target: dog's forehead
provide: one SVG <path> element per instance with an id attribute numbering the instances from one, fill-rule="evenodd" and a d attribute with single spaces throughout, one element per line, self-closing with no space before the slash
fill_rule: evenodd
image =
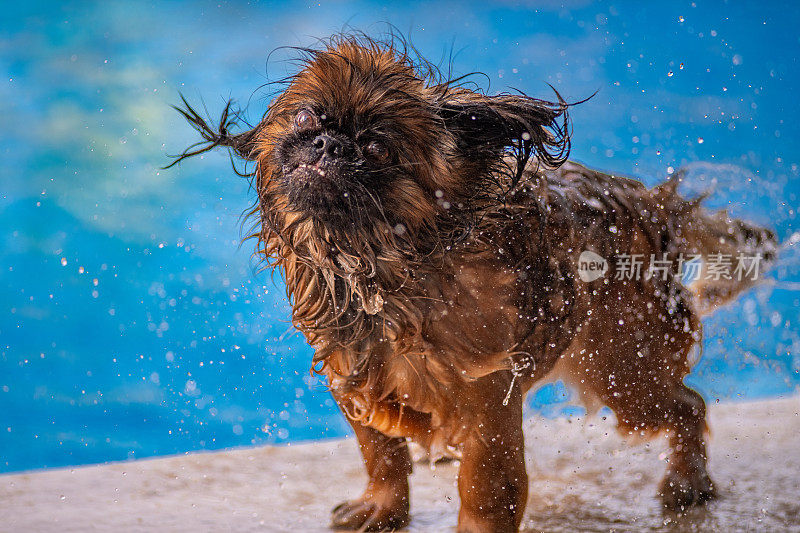
<path id="1" fill-rule="evenodd" d="M 333 119 L 345 120 L 352 119 L 366 120 L 382 118 L 415 108 L 419 109 L 426 106 L 425 92 L 427 86 L 410 65 L 400 60 L 393 54 L 383 51 L 353 47 L 319 53 L 296 78 L 297 89 L 302 91 L 306 98 L 310 97 L 313 105 L 319 107 L 321 112 L 329 113 Z"/>

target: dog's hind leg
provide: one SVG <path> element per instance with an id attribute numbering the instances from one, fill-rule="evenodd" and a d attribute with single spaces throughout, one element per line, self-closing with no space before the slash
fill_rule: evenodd
<path id="1" fill-rule="evenodd" d="M 387 436 L 348 417 L 356 435 L 369 479 L 367 487 L 359 499 L 343 502 L 334 508 L 332 513 L 331 528 L 367 531 L 377 531 L 402 528 L 409 523 L 409 485 L 408 478 L 412 469 L 412 464 L 405 438 Z"/>
<path id="2" fill-rule="evenodd" d="M 706 427 L 705 418 L 706 410 L 704 401 L 698 393 L 681 384 L 673 392 L 668 411 L 668 431 L 671 453 L 666 475 L 661 483 L 660 492 L 664 508 L 681 512 L 693 505 L 700 504 L 714 497 L 715 493 L 714 488 L 706 468 L 707 456 L 705 438 Z"/>
<path id="3" fill-rule="evenodd" d="M 698 328 L 691 315 L 679 312 L 671 314 L 641 298 L 627 297 L 614 300 L 631 302 L 627 305 L 600 306 L 570 352 L 561 357 L 559 373 L 579 389 L 579 393 L 598 400 L 616 413 L 620 432 L 648 436 L 663 432 L 667 434 L 671 451 L 667 472 L 659 490 L 665 508 L 680 511 L 713 498 L 714 488 L 707 472 L 705 404 L 700 395 L 683 384 L 683 378 L 689 371 L 688 357 L 696 342 L 693 332 Z"/>

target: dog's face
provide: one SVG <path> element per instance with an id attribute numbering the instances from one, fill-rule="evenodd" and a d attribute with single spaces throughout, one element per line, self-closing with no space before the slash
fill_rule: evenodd
<path id="1" fill-rule="evenodd" d="M 441 118 L 431 104 L 436 97 L 409 65 L 399 62 L 390 53 L 354 46 L 342 46 L 336 49 L 317 54 L 272 106 L 265 123 L 260 162 L 265 172 L 264 181 L 286 197 L 288 208 L 332 225 L 345 226 L 387 221 L 399 229 L 433 216 L 438 199 L 452 192 L 452 161 L 457 158 L 456 148 Z"/>
<path id="2" fill-rule="evenodd" d="M 485 175 L 500 161 L 508 147 L 535 153 L 541 158 L 564 156 L 568 140 L 563 127 L 555 121 L 566 111 L 563 103 L 553 104 L 523 96 L 509 95 L 490 97 L 422 77 L 407 56 L 378 44 L 343 40 L 320 52 L 312 53 L 304 69 L 292 79 L 286 91 L 276 99 L 258 130 L 259 182 L 285 209 L 341 229 L 388 224 L 396 233 L 414 231 L 436 219 L 437 214 L 468 202 Z"/>

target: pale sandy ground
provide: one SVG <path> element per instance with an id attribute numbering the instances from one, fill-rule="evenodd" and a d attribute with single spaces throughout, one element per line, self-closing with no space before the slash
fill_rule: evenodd
<path id="1" fill-rule="evenodd" d="M 531 475 L 530 498 L 523 528 L 528 531 L 800 531 L 800 398 L 711 406 L 711 472 L 722 496 L 708 508 L 679 518 L 665 519 L 653 494 L 663 469 L 664 443 L 628 445 L 614 433 L 610 420 L 588 419 L 529 420 L 527 426 L 528 470 Z M 325 531 L 330 509 L 341 500 L 359 495 L 364 479 L 355 441 L 350 439 L 285 447 L 264 447 L 14 475 L 0 476 L 0 531 Z M 417 465 L 412 481 L 412 520 L 409 531 L 453 531 L 458 507 L 454 465 L 439 466 L 433 471 L 426 465 Z"/>

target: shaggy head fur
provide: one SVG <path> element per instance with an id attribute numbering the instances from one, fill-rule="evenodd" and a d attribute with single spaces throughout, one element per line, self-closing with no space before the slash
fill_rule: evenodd
<path id="1" fill-rule="evenodd" d="M 397 233 L 408 232 L 414 236 L 435 230 L 450 208 L 469 208 L 476 197 L 486 192 L 486 180 L 507 149 L 515 153 L 518 168 L 523 167 L 533 151 L 544 163 L 556 166 L 566 158 L 570 142 L 566 132 L 566 105 L 511 95 L 489 97 L 459 88 L 451 82 L 432 79 L 433 73 L 423 74 L 405 50 L 368 40 L 342 37 L 333 39 L 324 51 L 307 51 L 306 68 L 292 78 L 287 90 L 276 99 L 261 125 L 254 155 L 263 174 L 259 189 L 265 188 L 298 217 L 312 220 L 329 231 L 348 233 L 374 229 L 376 221 Z"/>

